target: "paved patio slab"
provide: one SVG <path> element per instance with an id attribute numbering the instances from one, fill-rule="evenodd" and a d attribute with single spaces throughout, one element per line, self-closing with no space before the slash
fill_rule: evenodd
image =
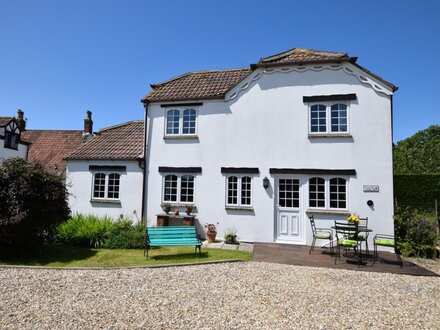
<path id="1" fill-rule="evenodd" d="M 431 276 L 440 276 L 435 273 L 408 261 L 403 260 L 403 268 L 398 264 L 396 255 L 388 252 L 379 252 L 379 259 L 375 264 L 372 259 L 366 259 L 366 265 L 358 266 L 356 262 L 347 262 L 347 258 L 342 257 L 335 265 L 334 258 L 329 252 L 329 249 L 325 249 L 318 247 L 309 255 L 310 247 L 304 246 L 286 244 L 264 243 L 255 243 L 253 260 L 267 262 L 293 265 L 342 269 L 384 273 L 404 274 L 408 275 Z"/>

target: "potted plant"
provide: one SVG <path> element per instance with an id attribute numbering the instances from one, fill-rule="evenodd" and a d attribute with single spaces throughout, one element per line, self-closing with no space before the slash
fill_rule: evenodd
<path id="1" fill-rule="evenodd" d="M 162 210 L 167 214 L 169 213 L 171 209 L 171 205 L 168 203 L 163 203 L 162 205 L 161 203 Z"/>
<path id="2" fill-rule="evenodd" d="M 187 205 L 185 211 L 186 209 L 186 214 L 188 215 L 192 215 L 191 214 L 193 210 L 193 207 L 195 206 L 192 205 Z"/>
<path id="3" fill-rule="evenodd" d="M 355 224 L 359 223 L 360 219 L 359 220 L 359 215 L 355 213 L 351 213 L 347 218 L 347 221 L 350 223 Z"/>
<path id="4" fill-rule="evenodd" d="M 208 243 L 214 243 L 217 234 L 216 225 L 211 223 L 206 223 L 205 226 L 206 234 L 208 241 Z M 219 224 L 218 222 L 217 225 Z"/>
<path id="5" fill-rule="evenodd" d="M 234 244 L 238 245 L 239 244 L 237 241 L 236 229 L 232 228 L 228 228 L 225 233 L 224 239 L 225 243 L 230 244 Z"/>

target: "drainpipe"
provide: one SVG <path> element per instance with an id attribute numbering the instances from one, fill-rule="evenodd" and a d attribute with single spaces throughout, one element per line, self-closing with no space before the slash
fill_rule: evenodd
<path id="1" fill-rule="evenodd" d="M 148 152 L 148 147 L 147 149 L 148 141 L 148 101 L 141 100 L 142 104 L 143 103 L 145 109 L 144 122 L 144 137 L 143 150 L 144 158 L 143 175 L 142 196 L 142 200 L 141 219 L 145 226 L 147 226 L 147 221 L 145 213 L 146 200 L 147 190 L 147 168 L 148 160 L 147 162 Z"/>

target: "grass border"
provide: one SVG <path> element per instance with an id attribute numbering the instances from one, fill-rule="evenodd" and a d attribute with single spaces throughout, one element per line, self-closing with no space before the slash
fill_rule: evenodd
<path id="1" fill-rule="evenodd" d="M 157 268 L 167 268 L 172 267 L 191 266 L 212 264 L 229 263 L 245 262 L 249 262 L 248 260 L 238 259 L 230 259 L 226 260 L 218 260 L 187 263 L 164 264 L 154 265 L 133 266 L 117 267 L 119 266 L 111 267 L 62 267 L 40 266 L 18 265 L 0 265 L 0 269 L 31 269 L 54 270 L 113 270 L 134 269 Z"/>

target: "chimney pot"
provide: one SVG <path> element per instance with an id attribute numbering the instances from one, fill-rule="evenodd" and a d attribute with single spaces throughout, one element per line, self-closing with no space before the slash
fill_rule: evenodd
<path id="1" fill-rule="evenodd" d="M 93 126 L 92 113 L 91 111 L 87 111 L 86 113 L 86 117 L 84 120 L 84 134 L 88 134 L 92 135 L 93 133 Z"/>
<path id="2" fill-rule="evenodd" d="M 21 131 L 24 131 L 26 127 L 26 120 L 24 118 L 24 112 L 20 109 L 18 109 L 17 112 L 17 123 Z"/>

